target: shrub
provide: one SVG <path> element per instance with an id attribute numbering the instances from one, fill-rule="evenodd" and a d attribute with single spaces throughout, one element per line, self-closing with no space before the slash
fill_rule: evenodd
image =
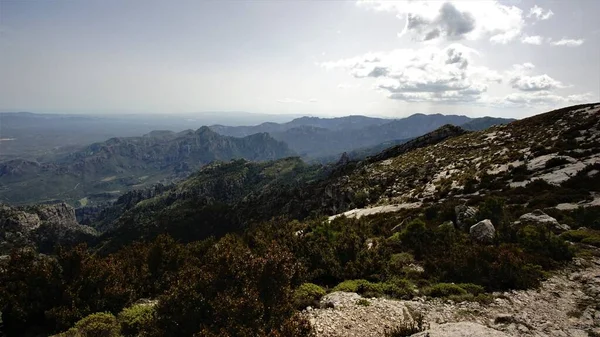
<path id="1" fill-rule="evenodd" d="M 148 326 L 151 321 L 152 321 L 155 310 L 154 305 L 144 304 L 138 304 L 124 309 L 120 312 L 118 316 L 118 320 L 121 325 L 122 333 L 127 336 L 137 336 L 144 327 Z"/>
<path id="2" fill-rule="evenodd" d="M 592 245 L 600 248 L 600 231 L 590 230 L 571 230 L 565 232 L 561 234 L 561 238 L 569 241 L 576 242 L 580 242 L 586 244 Z"/>
<path id="3" fill-rule="evenodd" d="M 321 298 L 327 293 L 322 287 L 312 283 L 304 283 L 298 288 L 294 292 L 293 298 L 294 306 L 298 309 L 303 309 L 309 306 L 316 306 Z"/>
<path id="4" fill-rule="evenodd" d="M 392 255 L 388 264 L 388 273 L 392 275 L 397 275 L 402 273 L 404 267 L 414 262 L 414 257 L 409 253 L 404 252 L 402 253 L 398 253 Z"/>
<path id="5" fill-rule="evenodd" d="M 429 296 L 436 297 L 447 297 L 451 295 L 466 295 L 468 292 L 457 284 L 449 283 L 439 283 L 425 289 L 424 288 L 424 293 Z"/>
<path id="6" fill-rule="evenodd" d="M 356 301 L 356 305 L 363 306 L 370 306 L 371 303 L 366 299 L 362 298 Z"/>
<path id="7" fill-rule="evenodd" d="M 83 337 L 120 337 L 120 327 L 114 315 L 110 313 L 104 312 L 102 313 L 94 313 L 82 319 L 76 323 L 74 327 L 65 333 L 64 336 Z"/>
<path id="8" fill-rule="evenodd" d="M 384 337 L 407 337 L 412 335 L 429 329 L 429 325 L 425 323 L 424 317 L 420 314 L 416 314 L 413 320 L 409 321 L 405 321 L 401 324 L 391 329 L 386 329 L 384 333 Z"/>
<path id="9" fill-rule="evenodd" d="M 478 285 L 470 283 L 461 283 L 457 285 L 466 291 L 470 294 L 474 295 L 478 295 L 484 293 L 485 291 L 484 287 L 483 287 L 480 285 Z"/>
<path id="10" fill-rule="evenodd" d="M 360 280 L 347 280 L 340 283 L 332 289 L 334 290 L 332 291 L 353 292 L 359 292 L 359 288 L 364 285 L 370 283 L 369 281 L 362 279 L 358 279 Z"/>
<path id="11" fill-rule="evenodd" d="M 385 295 L 396 298 L 405 298 L 411 296 L 413 291 L 412 283 L 403 279 L 395 278 L 387 282 L 383 282 L 373 283 L 366 280 L 358 279 L 360 280 L 350 280 L 344 281 L 336 286 L 333 290 L 334 291 L 354 292 L 362 295 L 366 297 L 379 297 Z"/>

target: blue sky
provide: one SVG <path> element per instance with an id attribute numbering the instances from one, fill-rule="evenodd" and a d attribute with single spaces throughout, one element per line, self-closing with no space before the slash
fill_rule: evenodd
<path id="1" fill-rule="evenodd" d="M 599 2 L 587 0 L 543 2 L 524 1 L 448 1 L 358 1 L 94 1 L 0 1 L 0 111 L 19 111 L 83 113 L 189 113 L 207 111 L 236 111 L 333 116 L 353 114 L 400 117 L 416 113 L 457 113 L 471 116 L 490 115 L 517 117 L 527 116 L 553 108 L 600 99 L 600 39 Z"/>

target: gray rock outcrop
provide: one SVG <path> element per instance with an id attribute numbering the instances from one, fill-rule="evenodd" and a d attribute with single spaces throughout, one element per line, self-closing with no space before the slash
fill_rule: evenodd
<path id="1" fill-rule="evenodd" d="M 478 210 L 477 208 L 465 205 L 460 205 L 455 207 L 456 222 L 457 228 L 462 230 L 466 230 L 470 224 L 474 223 L 476 214 Z"/>
<path id="2" fill-rule="evenodd" d="M 476 241 L 482 243 L 491 243 L 495 236 L 495 227 L 489 219 L 485 219 L 470 227 L 469 233 L 471 238 Z"/>
<path id="3" fill-rule="evenodd" d="M 564 224 L 560 224 L 556 219 L 548 215 L 541 210 L 537 209 L 530 213 L 523 214 L 513 225 L 518 226 L 522 226 L 531 225 L 538 226 L 542 225 L 555 232 L 563 232 L 571 229 L 569 226 Z"/>
<path id="4" fill-rule="evenodd" d="M 82 242 L 91 242 L 99 235 L 93 228 L 81 225 L 77 222 L 74 208 L 64 203 L 52 205 L 42 205 L 18 207 L 13 207 L 6 205 L 0 205 L 0 253 L 6 253 L 15 248 L 31 246 L 37 248 L 43 252 L 51 252 L 56 244 L 70 245 Z"/>

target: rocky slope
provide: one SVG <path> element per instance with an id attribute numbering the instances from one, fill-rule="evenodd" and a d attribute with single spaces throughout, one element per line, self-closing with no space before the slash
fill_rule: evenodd
<path id="1" fill-rule="evenodd" d="M 42 252 L 51 252 L 56 245 L 70 245 L 81 242 L 94 242 L 98 234 L 93 228 L 78 224 L 75 215 L 75 209 L 64 203 L 53 205 L 41 205 L 25 207 L 16 207 L 0 204 L 0 254 L 6 254 L 15 248 L 30 246 L 35 246 Z"/>
<path id="2" fill-rule="evenodd" d="M 543 191 L 568 187 L 572 189 L 558 199 L 548 201 L 553 206 L 565 203 L 591 203 L 595 198 L 594 190 L 584 191 L 588 187 L 595 188 L 582 182 L 596 179 L 600 162 L 600 104 L 590 104 L 557 110 L 501 126 L 495 126 L 484 131 L 474 132 L 451 138 L 431 146 L 423 147 L 395 156 L 377 156 L 359 163 L 354 170 L 329 182 L 330 187 L 342 190 L 360 192 L 366 195 L 370 205 L 377 206 L 419 202 L 423 203 L 436 202 L 453 197 L 469 200 L 482 194 L 489 194 L 503 190 L 511 194 L 513 203 L 521 203 L 526 199 L 543 197 L 543 193 L 531 194 L 530 188 L 538 187 Z"/>
<path id="3" fill-rule="evenodd" d="M 515 336 L 597 336 L 600 332 L 600 258 L 596 257 L 591 259 L 577 259 L 567 268 L 557 273 L 543 283 L 539 289 L 494 293 L 495 300 L 490 304 L 481 304 L 477 302 L 464 302 L 458 303 L 448 300 L 433 299 L 422 297 L 407 301 L 400 301 L 381 298 L 368 298 L 368 305 L 359 304 L 360 296 L 354 293 L 335 292 L 325 296 L 321 301 L 323 308 L 310 308 L 303 312 L 309 318 L 319 337 L 372 337 L 383 337 L 384 331 L 400 325 L 404 322 L 411 321 L 419 315 L 423 315 L 430 329 L 414 336 L 443 336 L 447 337 L 492 336 L 504 337 Z"/>

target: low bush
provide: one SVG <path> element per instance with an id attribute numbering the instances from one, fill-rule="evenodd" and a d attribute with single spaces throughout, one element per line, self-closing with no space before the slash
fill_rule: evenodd
<path id="1" fill-rule="evenodd" d="M 321 298 L 327 293 L 322 287 L 312 283 L 304 283 L 294 291 L 293 297 L 293 301 L 294 305 L 297 309 L 301 310 L 309 306 L 316 306 Z"/>
<path id="2" fill-rule="evenodd" d="M 145 327 L 152 321 L 155 310 L 154 305 L 144 304 L 137 304 L 139 305 L 134 305 L 121 311 L 118 316 L 118 320 L 121 326 L 122 332 L 125 336 L 138 336 L 140 332 Z"/>
<path id="3" fill-rule="evenodd" d="M 580 242 L 586 244 L 592 245 L 600 248 L 600 231 L 592 230 L 571 230 L 565 232 L 561 234 L 561 237 L 566 240 L 574 242 Z"/>
<path id="4" fill-rule="evenodd" d="M 113 314 L 109 313 L 94 313 L 82 319 L 76 323 L 74 327 L 63 333 L 55 336 L 57 337 L 120 337 L 120 326 Z"/>
<path id="5" fill-rule="evenodd" d="M 447 297 L 453 295 L 465 295 L 469 293 L 464 289 L 460 286 L 456 284 L 450 283 L 439 283 L 424 289 L 424 293 L 429 296 L 436 297 Z"/>
<path id="6" fill-rule="evenodd" d="M 417 313 L 412 321 L 405 321 L 401 324 L 395 327 L 390 329 L 386 329 L 384 333 L 384 337 L 407 337 L 412 335 L 429 329 L 429 325 L 425 321 L 423 315 Z"/>
<path id="7" fill-rule="evenodd" d="M 480 285 L 478 285 L 470 283 L 461 283 L 456 285 L 458 285 L 458 286 L 466 291 L 470 294 L 475 295 L 475 296 L 481 294 L 485 292 L 485 288 Z"/>
<path id="8" fill-rule="evenodd" d="M 354 292 L 362 295 L 366 297 L 380 297 L 386 295 L 395 298 L 407 298 L 413 295 L 413 287 L 412 283 L 403 279 L 395 278 L 385 282 L 381 282 L 373 283 L 363 279 L 355 280 L 350 280 L 344 281 L 336 286 L 333 290 L 334 291 Z"/>
<path id="9" fill-rule="evenodd" d="M 362 298 L 356 301 L 356 304 L 360 306 L 370 306 L 371 303 L 366 299 Z"/>

